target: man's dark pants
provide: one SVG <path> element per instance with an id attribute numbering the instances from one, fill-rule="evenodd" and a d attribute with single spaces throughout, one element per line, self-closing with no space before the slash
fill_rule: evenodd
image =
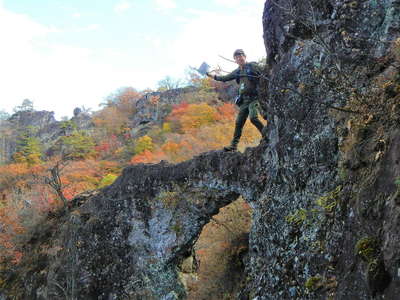
<path id="1" fill-rule="evenodd" d="M 239 112 L 236 119 L 234 135 L 232 140 L 231 145 L 236 148 L 242 134 L 242 130 L 246 121 L 247 117 L 249 116 L 252 123 L 259 131 L 262 135 L 262 130 L 264 126 L 262 122 L 258 118 L 258 103 L 257 96 L 243 96 L 243 103 L 239 107 Z"/>

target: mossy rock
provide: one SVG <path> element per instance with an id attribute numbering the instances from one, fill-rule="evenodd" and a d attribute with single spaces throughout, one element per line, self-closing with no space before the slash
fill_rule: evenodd
<path id="1" fill-rule="evenodd" d="M 165 205 L 166 207 L 171 208 L 175 208 L 180 200 L 178 196 L 178 192 L 172 191 L 162 191 L 164 192 L 160 192 L 157 196 L 157 200 L 162 201 Z"/>
<path id="2" fill-rule="evenodd" d="M 369 262 L 370 262 L 378 257 L 380 253 L 378 241 L 374 238 L 372 237 L 364 237 L 357 242 L 355 247 L 355 251 L 356 255 L 360 256 L 364 261 Z"/>
<path id="3" fill-rule="evenodd" d="M 390 274 L 386 271 L 383 259 L 382 259 L 377 239 L 370 237 L 364 237 L 357 242 L 355 249 L 356 255 L 360 256 L 364 261 L 368 263 L 367 272 L 368 285 L 373 296 L 374 296 L 378 293 L 382 293 L 386 288 L 390 284 L 391 278 Z"/>
<path id="4" fill-rule="evenodd" d="M 322 276 L 318 275 L 314 276 L 313 276 L 309 278 L 308 278 L 305 284 L 305 286 L 309 291 L 313 291 L 313 292 L 317 290 L 323 286 L 323 281 L 324 281 Z"/>
<path id="5" fill-rule="evenodd" d="M 178 236 L 182 233 L 183 230 L 181 225 L 177 222 L 170 228 L 176 233 L 177 237 Z"/>

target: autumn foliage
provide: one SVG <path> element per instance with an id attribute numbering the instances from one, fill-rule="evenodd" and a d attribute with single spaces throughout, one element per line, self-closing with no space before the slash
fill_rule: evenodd
<path id="1" fill-rule="evenodd" d="M 47 183 L 51 176 L 49 170 L 55 163 L 54 159 L 47 162 L 35 165 L 31 165 L 27 163 L 16 163 L 0 166 L 0 201 L 0 222 L 1 226 L 0 231 L 0 262 L 8 262 L 17 263 L 21 257 L 21 253 L 18 244 L 25 232 L 40 221 L 50 211 L 61 208 L 63 204 L 59 196 L 53 188 Z M 85 191 L 104 187 L 112 183 L 120 172 L 120 168 L 117 163 L 108 161 L 99 161 L 88 159 L 84 160 L 68 161 L 63 167 L 61 171 L 61 183 L 60 188 L 65 198 L 70 200 L 80 193 Z"/>
<path id="2" fill-rule="evenodd" d="M 229 144 L 232 137 L 237 109 L 233 104 L 221 102 L 211 81 L 198 79 L 198 91 L 186 94 L 185 101 L 169 107 L 161 103 L 161 98 L 157 96 L 148 97 L 148 107 L 154 110 L 155 106 L 165 117 L 156 122 L 143 134 L 132 138 L 132 129 L 129 122 L 136 113 L 136 103 L 143 94 L 131 88 L 123 89 L 112 95 L 106 101 L 102 109 L 92 114 L 93 127 L 89 130 L 82 130 L 71 120 L 60 123 L 60 136 L 52 144 L 47 153 L 35 133 L 34 128 L 27 128 L 25 132 L 19 132 L 17 148 L 12 161 L 0 166 L 0 263 L 18 263 L 22 255 L 21 241 L 48 213 L 62 208 L 67 209 L 70 202 L 76 195 L 85 191 L 106 187 L 114 182 L 125 165 L 143 163 L 155 163 L 164 160 L 174 163 L 181 162 L 203 152 L 218 149 Z M 260 137 L 258 131 L 248 122 L 244 129 L 239 150 L 258 144 Z M 166 108 L 170 109 L 166 113 L 161 110 Z"/>
<path id="3" fill-rule="evenodd" d="M 172 162 L 180 162 L 189 159 L 195 155 L 211 150 L 220 149 L 224 146 L 229 144 L 232 138 L 235 124 L 236 110 L 235 105 L 228 103 L 221 104 L 217 106 L 212 106 L 206 103 L 194 104 L 184 103 L 174 106 L 171 112 L 161 127 L 171 129 L 165 133 L 165 142 L 160 144 L 152 144 L 142 151 L 133 156 L 130 163 L 156 163 L 163 159 Z M 250 146 L 254 146 L 260 139 L 260 134 L 254 126 L 247 122 L 244 128 L 241 140 L 240 149 Z M 136 142 L 143 144 L 144 137 Z"/>
<path id="4" fill-rule="evenodd" d="M 195 254 L 198 264 L 197 276 L 188 281 L 188 300 L 206 299 L 213 300 L 226 299 L 236 299 L 235 295 L 240 289 L 240 285 L 244 268 L 243 261 L 244 256 L 248 249 L 248 234 L 250 230 L 251 220 L 251 210 L 247 203 L 242 198 L 221 209 L 219 213 L 204 227 L 200 236 L 194 247 L 195 249 Z"/>
<path id="5" fill-rule="evenodd" d="M 114 134 L 117 135 L 125 133 L 127 129 L 129 118 L 131 116 L 136 112 L 135 103 L 142 95 L 141 93 L 132 88 L 125 88 L 118 93 L 109 97 L 104 105 L 105 107 L 101 110 L 95 113 L 93 117 L 93 122 L 96 126 L 97 130 L 96 134 L 101 134 L 103 137 Z"/>

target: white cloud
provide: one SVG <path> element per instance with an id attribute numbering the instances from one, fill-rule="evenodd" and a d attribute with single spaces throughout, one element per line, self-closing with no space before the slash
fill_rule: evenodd
<path id="1" fill-rule="evenodd" d="M 241 1 L 242 0 L 215 0 L 215 2 L 219 5 L 230 7 L 236 7 L 240 5 Z"/>
<path id="2" fill-rule="evenodd" d="M 238 12 L 242 12 L 249 9 L 254 10 L 255 5 L 256 5 L 262 8 L 265 2 L 265 0 L 214 0 L 214 2 L 218 5 L 223 6 L 223 7 L 236 10 Z"/>
<path id="3" fill-rule="evenodd" d="M 145 86 L 152 74 L 138 74 L 138 71 L 104 62 L 104 53 L 98 53 L 102 51 L 50 42 L 51 35 L 56 31 L 52 28 L 45 26 L 32 20 L 27 16 L 14 13 L 0 7 L 0 38 L 2 45 L 0 49 L 0 80 L 1 84 L 0 95 L 0 110 L 4 109 L 11 112 L 12 108 L 20 104 L 22 100 L 27 98 L 33 101 L 36 109 L 43 110 L 55 111 L 58 118 L 64 115 L 71 115 L 74 107 L 81 106 L 91 107 L 97 109 L 98 104 L 109 94 L 120 86 L 128 86 L 135 82 L 136 86 Z M 87 29 L 96 29 L 97 26 L 90 25 Z"/>
<path id="4" fill-rule="evenodd" d="M 148 42 L 154 47 L 160 47 L 162 44 L 162 42 L 160 38 L 155 37 L 147 35 L 145 35 L 144 34 L 143 39 Z"/>
<path id="5" fill-rule="evenodd" d="M 132 7 L 132 5 L 129 1 L 125 0 L 120 1 L 116 6 L 115 4 L 114 11 L 117 13 L 122 13 L 126 11 Z"/>
<path id="6" fill-rule="evenodd" d="M 155 0 L 156 9 L 162 11 L 170 10 L 171 9 L 176 8 L 176 4 L 174 0 Z"/>
<path id="7" fill-rule="evenodd" d="M 219 14 L 212 12 L 197 10 L 189 10 L 193 17 L 190 22 L 187 22 L 182 32 L 178 36 L 170 50 L 170 58 L 173 62 L 175 66 L 175 72 L 178 73 L 178 69 L 183 70 L 185 66 L 190 65 L 198 67 L 204 60 L 213 67 L 220 66 L 226 71 L 230 71 L 237 67 L 235 64 L 221 59 L 218 54 L 231 59 L 234 49 L 242 48 L 246 53 L 249 61 L 257 60 L 265 56 L 265 49 L 263 40 L 262 25 L 262 7 L 263 3 L 259 2 L 260 7 L 240 14 Z M 170 75 L 177 77 L 177 74 Z"/>
<path id="8" fill-rule="evenodd" d="M 21 46 L 31 41 L 32 37 L 33 38 L 43 37 L 53 30 L 48 27 L 44 26 L 33 21 L 27 16 L 20 14 L 15 14 L 7 11 L 0 6 L 0 36 L 10 42 L 14 45 L 18 44 Z M 10 46 L 5 45 L 7 49 Z M 0 49 L 4 47 L 2 46 Z"/>
<path id="9" fill-rule="evenodd" d="M 173 18 L 175 19 L 174 20 L 179 23 L 186 23 L 190 22 L 191 19 L 186 17 L 181 16 L 177 16 Z"/>
<path id="10" fill-rule="evenodd" d="M 98 24 L 91 24 L 89 25 L 88 25 L 84 27 L 79 28 L 74 31 L 78 32 L 93 31 L 100 29 L 100 25 Z"/>
<path id="11" fill-rule="evenodd" d="M 76 12 L 72 14 L 72 17 L 75 18 L 81 18 L 82 16 L 82 14 L 78 12 Z"/>
<path id="12" fill-rule="evenodd" d="M 36 109 L 55 110 L 58 117 L 71 114 L 74 107 L 82 105 L 96 109 L 98 104 L 109 94 L 120 86 L 133 86 L 139 89 L 151 86 L 167 75 L 176 78 L 183 77 L 185 68 L 189 65 L 197 67 L 204 61 L 214 66 L 219 64 L 228 72 L 237 66 L 219 58 L 218 53 L 231 59 L 234 49 L 243 48 L 247 53 L 249 60 L 255 60 L 265 55 L 262 33 L 262 0 L 241 0 L 257 2 L 257 7 L 246 5 L 244 10 L 229 15 L 227 11 L 222 14 L 198 10 L 192 10 L 182 15 L 182 28 L 173 40 L 164 41 L 161 37 L 142 33 L 143 47 L 147 44 L 152 44 L 146 50 L 146 57 L 139 57 L 134 53 L 117 47 L 106 49 L 99 47 L 93 49 L 51 42 L 55 34 L 59 37 L 66 32 L 50 26 L 45 26 L 22 14 L 17 14 L 2 8 L 0 0 L 0 38 L 1 42 L 0 53 L 0 110 L 5 109 L 10 112 L 12 108 L 21 103 L 23 99 L 28 98 L 34 101 Z M 99 29 L 99 24 L 93 24 L 73 30 L 79 38 L 79 32 Z M 175 8 L 174 2 L 163 2 L 164 8 Z"/>

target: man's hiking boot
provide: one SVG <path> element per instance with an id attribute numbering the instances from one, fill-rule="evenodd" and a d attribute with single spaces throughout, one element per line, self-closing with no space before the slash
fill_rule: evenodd
<path id="1" fill-rule="evenodd" d="M 226 152 L 230 152 L 235 151 L 237 150 L 237 146 L 232 145 L 228 146 L 227 146 L 222 149 Z"/>

